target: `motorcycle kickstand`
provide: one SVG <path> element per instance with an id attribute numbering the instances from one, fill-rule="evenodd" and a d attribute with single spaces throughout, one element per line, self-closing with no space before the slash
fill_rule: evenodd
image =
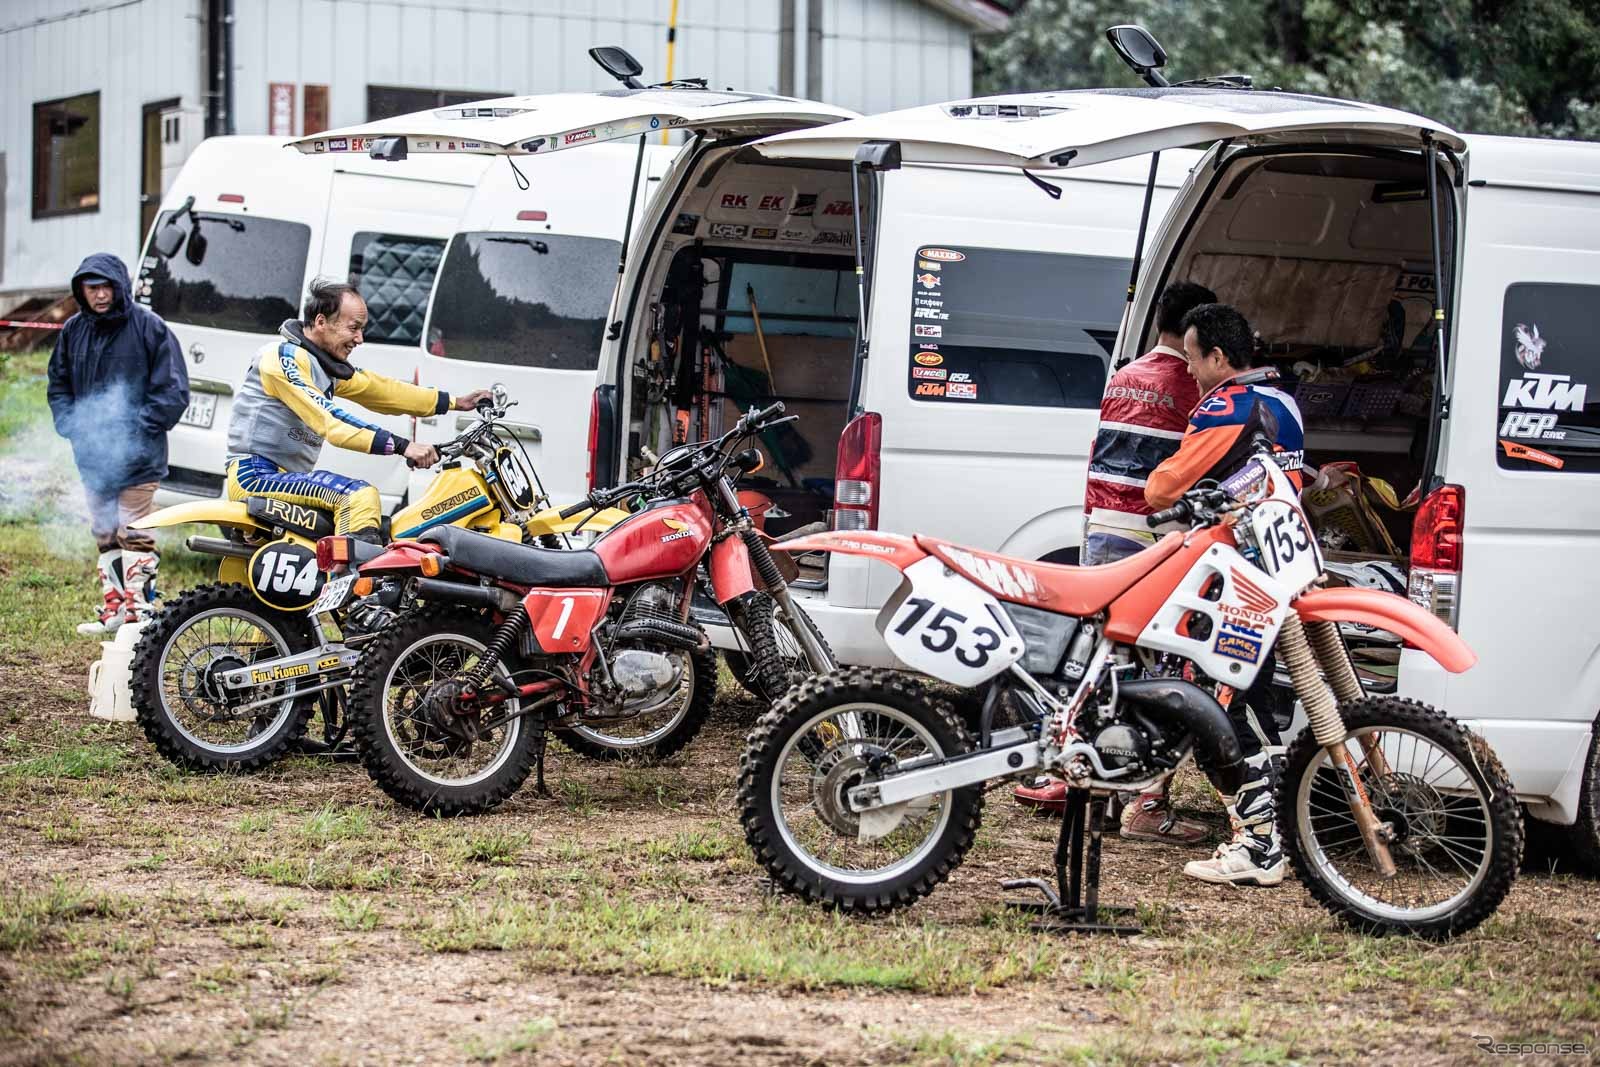
<path id="1" fill-rule="evenodd" d="M 537 715 L 533 721 L 536 776 L 535 794 L 542 798 L 549 798 L 551 794 L 546 786 L 545 775 L 545 760 L 547 745 L 547 734 L 544 715 Z"/>
<path id="2" fill-rule="evenodd" d="M 1041 915 L 1031 928 L 1044 932 L 1110 934 L 1116 936 L 1133 936 L 1142 932 L 1141 925 L 1105 922 L 1101 919 L 1134 914 L 1134 907 L 1101 904 L 1099 900 L 1101 849 L 1108 795 L 1080 788 L 1069 788 L 1054 857 L 1057 884 L 1054 888 L 1042 879 L 1007 880 L 1002 883 L 1003 890 L 1034 889 L 1042 893 L 1046 902 L 1006 901 L 1006 907 Z"/>

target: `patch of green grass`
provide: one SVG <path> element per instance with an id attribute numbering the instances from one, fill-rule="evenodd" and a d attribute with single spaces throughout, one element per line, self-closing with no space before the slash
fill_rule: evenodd
<path id="1" fill-rule="evenodd" d="M 120 769 L 124 762 L 124 751 L 118 746 L 107 744 L 91 744 L 63 748 L 7 767 L 1 773 L 12 777 L 42 779 L 70 778 L 79 780 L 108 775 Z"/>
<path id="2" fill-rule="evenodd" d="M 521 1023 L 509 1036 L 491 1039 L 475 1036 L 464 1042 L 463 1051 L 470 1060 L 485 1063 L 495 1062 L 510 1054 L 539 1050 L 557 1030 L 557 1024 L 549 1016 Z"/>
<path id="3" fill-rule="evenodd" d="M 17 889 L 0 896 L 0 952 L 17 952 L 44 944 L 67 924 L 96 916 L 125 917 L 137 910 L 130 901 L 108 895 L 91 893 L 83 887 L 57 877 L 46 890 Z"/>
<path id="4" fill-rule="evenodd" d="M 657 861 L 711 861 L 725 859 L 743 844 L 730 833 L 719 829 L 708 828 L 696 831 L 681 831 L 668 839 L 652 839 L 645 843 L 645 854 L 649 859 Z"/>
<path id="5" fill-rule="evenodd" d="M 342 894 L 334 897 L 330 904 L 330 909 L 335 919 L 343 929 L 350 931 L 369 931 L 377 927 L 381 921 L 381 911 L 367 899 L 347 896 Z"/>
<path id="6" fill-rule="evenodd" d="M 515 863 L 519 855 L 529 842 L 527 833 L 490 831 L 471 834 L 459 843 L 453 851 L 462 861 L 498 865 L 509 865 Z"/>
<path id="7" fill-rule="evenodd" d="M 561 780 L 558 789 L 562 802 L 567 809 L 574 814 L 585 816 L 594 814 L 597 808 L 592 790 L 586 782 L 571 778 Z"/>
<path id="8" fill-rule="evenodd" d="M 291 857 L 247 860 L 243 867 L 243 874 L 280 886 L 338 890 L 373 890 L 386 888 L 398 882 L 398 869 L 392 864 L 367 864 L 344 858 L 323 859 L 314 857 Z"/>
<path id="9" fill-rule="evenodd" d="M 367 810 L 360 808 L 339 810 L 330 805 L 324 807 L 307 818 L 300 828 L 301 835 L 325 847 L 329 842 L 365 838 L 371 833 L 372 828 L 370 815 Z"/>
<path id="10" fill-rule="evenodd" d="M 983 1067 L 1012 1060 L 1015 1055 L 1034 1051 L 1037 1047 L 1034 1039 L 1019 1037 L 986 1038 L 950 1030 L 940 1032 L 894 1036 L 889 1040 L 896 1053 L 893 1063 L 947 1065 L 951 1067 Z"/>
<path id="11" fill-rule="evenodd" d="M 1100 951 L 1087 956 L 1080 965 L 1078 975 L 1080 984 L 1087 989 L 1111 992 L 1133 992 L 1144 984 L 1145 976 L 1120 955 L 1105 951 Z"/>
<path id="12" fill-rule="evenodd" d="M 250 813 L 241 817 L 235 827 L 236 831 L 241 834 L 250 834 L 266 832 L 271 829 L 274 824 L 274 819 L 272 815 L 265 813 Z"/>

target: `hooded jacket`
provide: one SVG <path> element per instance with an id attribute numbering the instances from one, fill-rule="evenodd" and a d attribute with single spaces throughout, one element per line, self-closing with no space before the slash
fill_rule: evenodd
<path id="1" fill-rule="evenodd" d="M 130 276 L 121 259 L 107 252 L 88 255 L 73 275 L 71 288 L 81 310 L 65 322 L 49 361 L 47 394 L 56 431 L 71 442 L 77 466 L 86 488 L 100 495 L 110 495 L 130 486 L 161 480 L 168 474 L 166 433 L 176 425 L 189 403 L 189 379 L 177 338 L 156 314 L 130 300 Z M 91 310 L 83 292 L 84 277 L 102 276 L 113 284 L 114 296 L 110 309 L 99 315 Z"/>

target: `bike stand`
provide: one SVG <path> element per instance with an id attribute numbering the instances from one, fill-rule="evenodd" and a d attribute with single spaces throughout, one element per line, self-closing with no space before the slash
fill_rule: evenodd
<path id="1" fill-rule="evenodd" d="M 1054 889 L 1042 878 L 1010 880 L 1001 883 L 1004 890 L 1035 889 L 1044 896 L 1045 902 L 1007 901 L 1005 906 L 1041 915 L 1031 926 L 1043 932 L 1108 934 L 1129 937 L 1143 932 L 1138 924 L 1119 924 L 1102 920 L 1134 913 L 1131 907 L 1101 904 L 1099 900 L 1100 858 L 1107 794 L 1069 787 L 1054 859 L 1058 883 Z"/>

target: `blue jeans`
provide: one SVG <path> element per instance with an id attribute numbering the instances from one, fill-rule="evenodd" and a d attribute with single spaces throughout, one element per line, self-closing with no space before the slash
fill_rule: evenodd
<path id="1" fill-rule="evenodd" d="M 1093 566 L 1115 562 L 1137 553 L 1150 546 L 1151 542 L 1141 541 L 1134 537 L 1115 534 L 1100 528 L 1088 533 L 1080 554 L 1080 565 Z"/>

